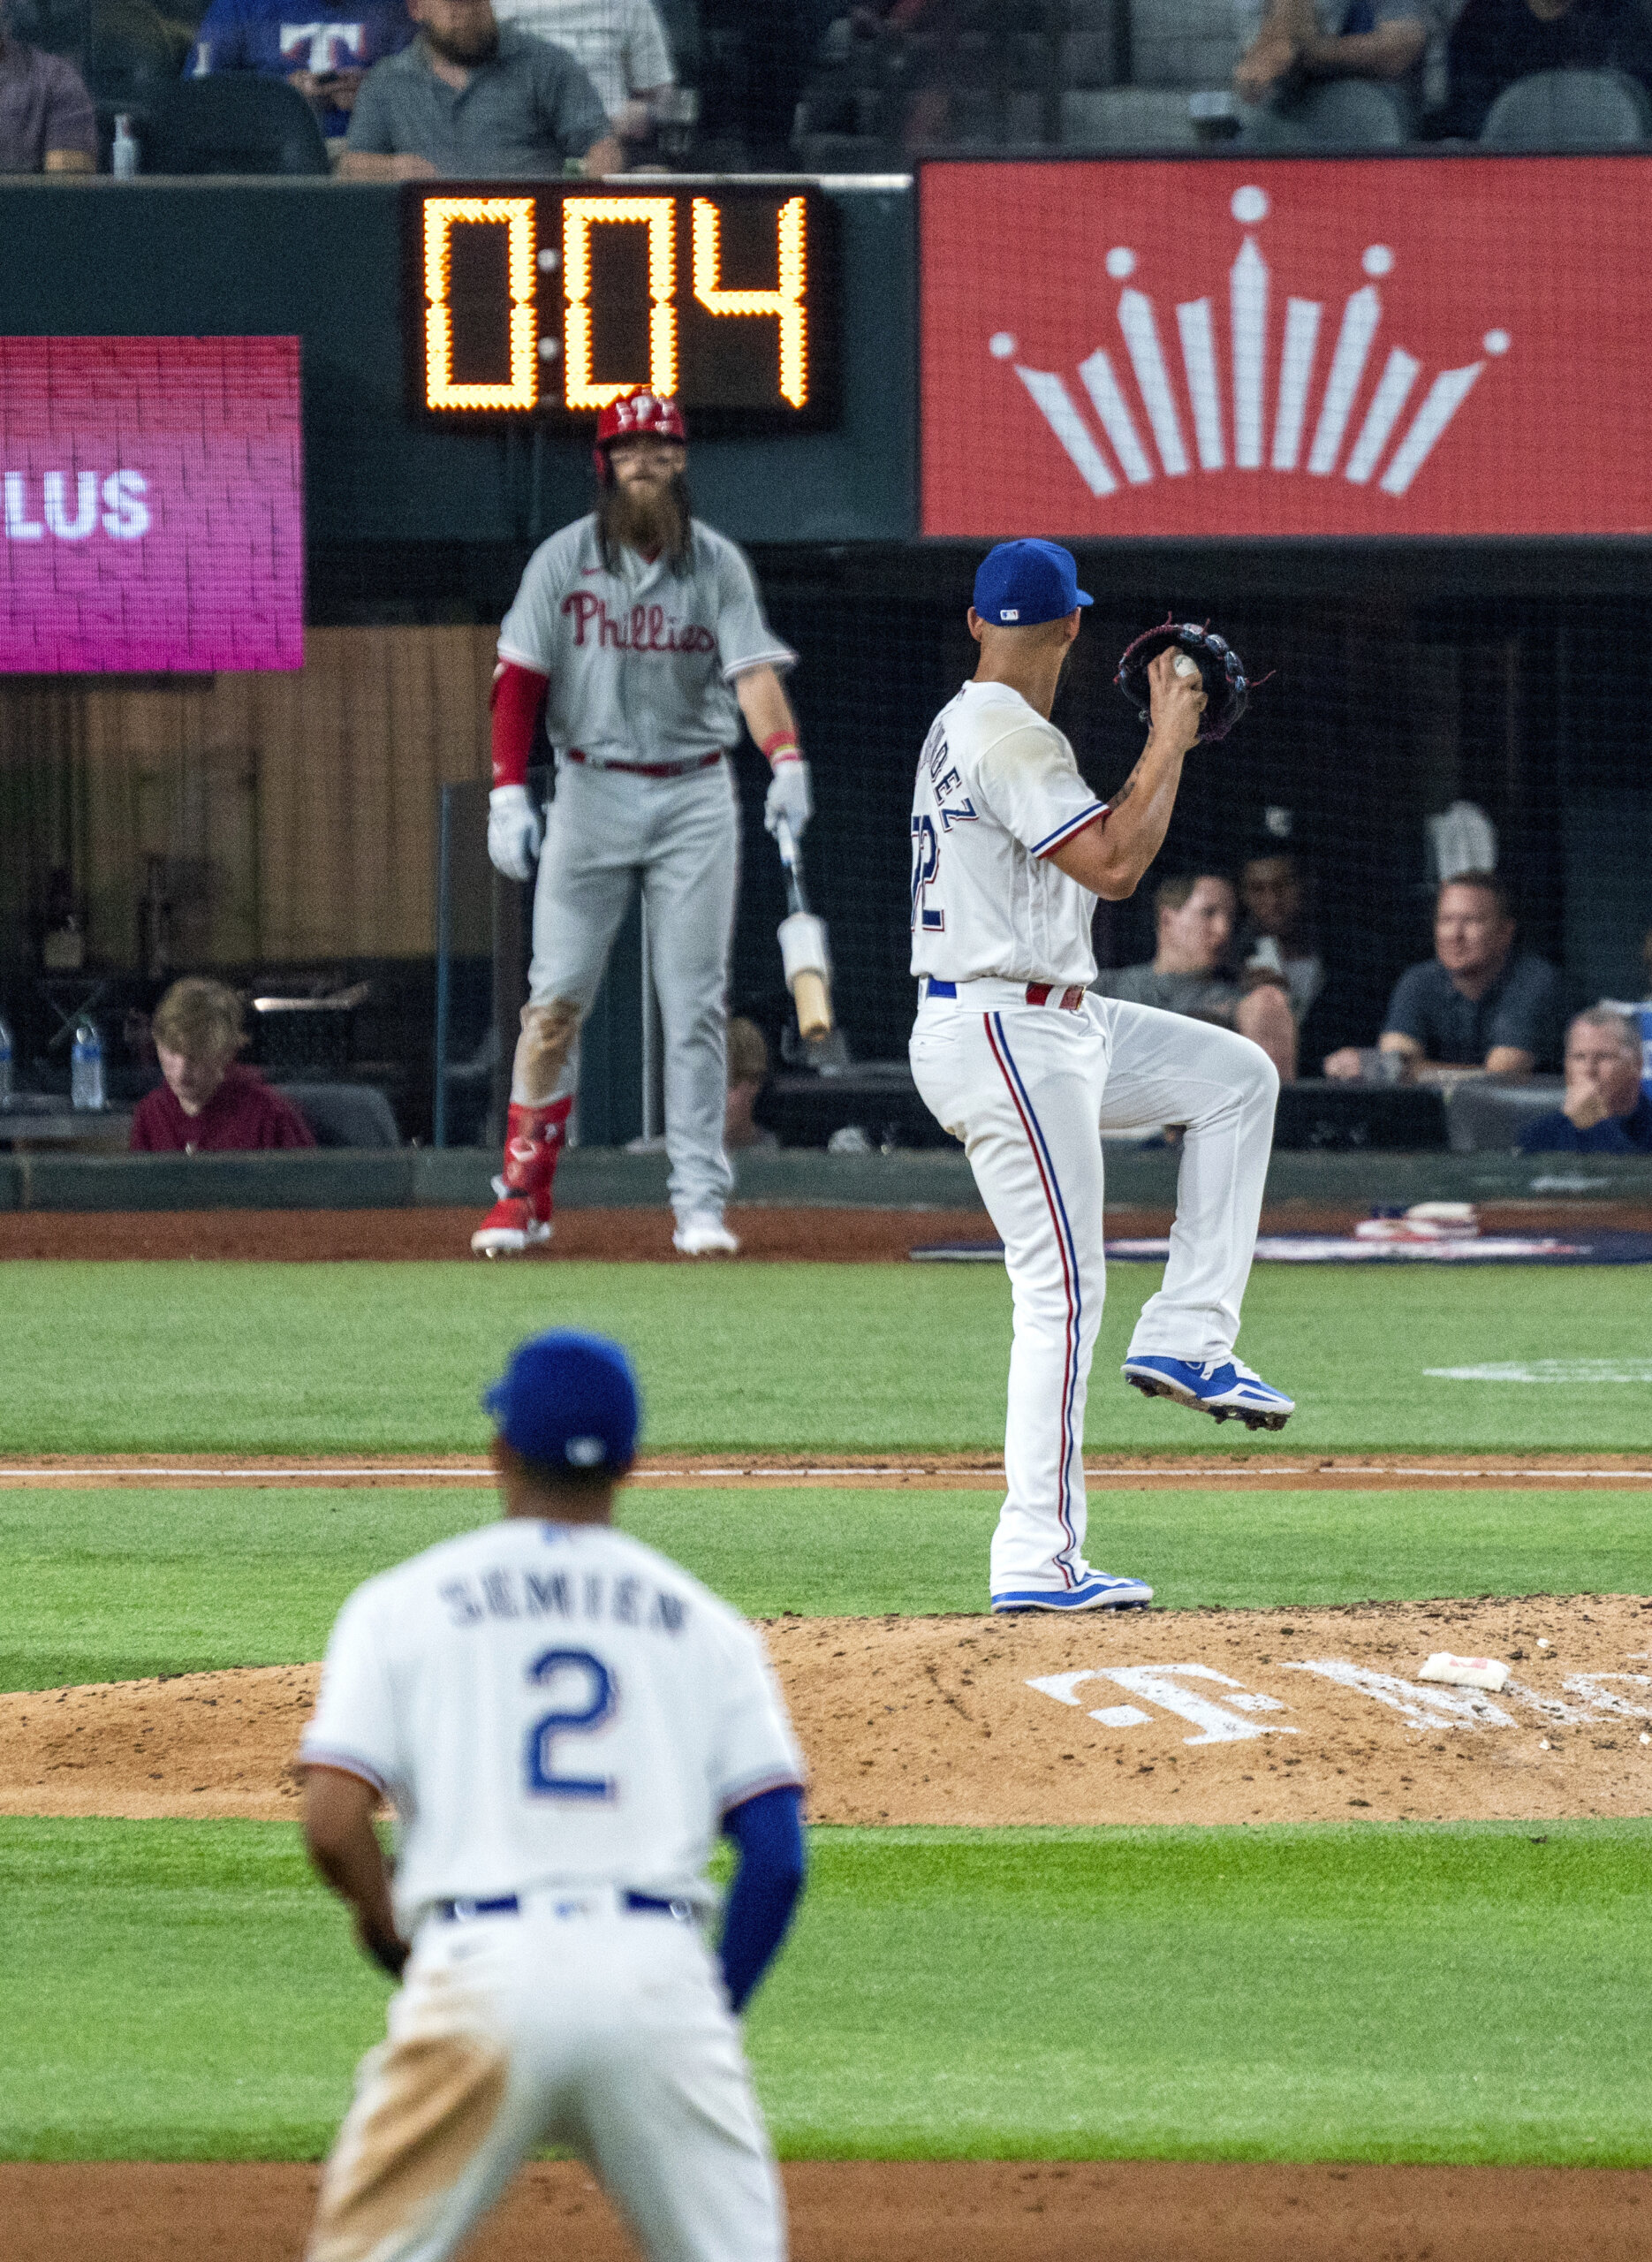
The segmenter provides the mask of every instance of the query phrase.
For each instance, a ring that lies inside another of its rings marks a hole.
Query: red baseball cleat
[[[571,1096],[540,1106],[512,1102],[508,1112],[503,1175],[493,1180],[497,1202],[470,1240],[473,1253],[489,1257],[519,1254],[549,1242],[552,1235],[552,1187],[572,1103]]]
[[[520,1254],[549,1242],[553,1231],[548,1198],[544,1200],[542,1215],[536,1197],[506,1193],[498,1199],[471,1238],[472,1253],[488,1257]]]

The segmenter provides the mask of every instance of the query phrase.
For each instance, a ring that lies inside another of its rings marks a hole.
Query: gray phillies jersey
[[[697,520],[693,521],[689,570],[679,578],[662,559],[651,564],[629,550],[621,550],[613,573],[602,566],[594,514],[561,529],[534,550],[500,630],[499,656],[549,676],[546,732],[559,753],[574,747],[599,763],[683,762],[736,745],[741,725],[731,679],[758,664],[789,668],[797,656],[774,635],[764,618],[750,566],[736,544]]]

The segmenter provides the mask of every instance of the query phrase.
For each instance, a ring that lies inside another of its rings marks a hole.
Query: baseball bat
[[[801,853],[789,824],[783,816],[778,822],[775,837],[784,871],[789,916],[778,931],[784,970],[796,1010],[799,1034],[806,1042],[813,1042],[830,1035],[834,1025],[825,926],[810,910],[805,888]]]

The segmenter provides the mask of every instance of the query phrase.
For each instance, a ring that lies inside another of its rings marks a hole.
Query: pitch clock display
[[[695,430],[820,429],[837,421],[839,316],[835,207],[820,194],[779,184],[651,185],[640,178],[621,191],[574,182],[522,190],[499,184],[408,190],[409,274],[405,319],[412,397],[420,413],[458,424],[535,420],[582,432],[611,400],[639,385],[678,399]]]

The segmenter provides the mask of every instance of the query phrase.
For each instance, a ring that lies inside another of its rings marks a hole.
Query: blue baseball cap
[[[1065,547],[1042,539],[1028,538],[1003,543],[993,549],[981,563],[974,581],[974,603],[976,612],[986,624],[1026,626],[1063,618],[1094,603],[1090,595],[1077,587],[1075,558]]]
[[[640,1419],[639,1394],[631,1363],[621,1347],[610,1340],[576,1331],[558,1329],[529,1339],[516,1348],[504,1375],[484,1393],[481,1400],[504,1441],[526,1460],[552,1469],[625,1471],[633,1460]]]

